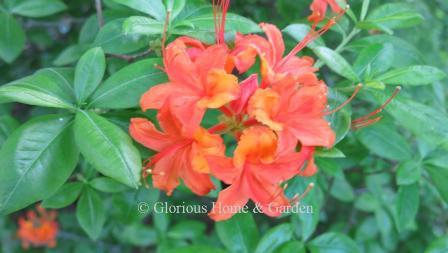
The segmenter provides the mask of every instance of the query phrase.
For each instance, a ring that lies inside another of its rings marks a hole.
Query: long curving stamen
[[[214,0],[212,1],[213,9],[214,20],[215,32],[215,39],[217,44],[220,44],[225,42],[225,30],[227,13],[230,5],[230,0]]]
[[[351,129],[354,130],[356,130],[367,127],[376,123],[380,121],[383,117],[384,116],[380,116],[373,119],[369,119],[365,121],[357,123],[352,123]]]
[[[212,127],[208,129],[209,133],[213,133],[212,134],[216,133],[221,132],[227,129],[227,124],[223,123],[218,123],[220,124],[215,125]]]
[[[387,99],[385,103],[378,108],[372,112],[366,115],[352,121],[353,124],[356,124],[364,122],[374,116],[383,111],[392,101],[399,93],[401,90],[402,89],[401,86],[397,86],[394,92],[389,99]]]
[[[362,87],[362,85],[361,83],[356,86],[356,87],[350,98],[349,98],[344,102],[340,105],[334,109],[330,111],[326,112],[325,111],[325,115],[330,115],[340,110],[352,101],[356,96],[359,92]]]
[[[300,195],[296,194],[291,200],[290,202],[291,206],[292,206],[298,203],[303,199],[304,199],[309,192],[314,188],[315,185],[312,181],[307,187],[304,192]]]

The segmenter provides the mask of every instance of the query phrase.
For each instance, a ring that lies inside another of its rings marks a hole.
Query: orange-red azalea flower
[[[20,217],[18,221],[18,228],[17,235],[22,242],[22,247],[27,249],[31,246],[35,247],[46,246],[52,248],[56,246],[56,237],[58,233],[58,224],[55,219],[56,219],[56,212],[54,211],[48,212],[40,206],[37,206],[38,213],[32,211],[28,211],[26,217]]]
[[[225,147],[220,136],[211,134],[205,129],[198,127],[194,133],[189,134],[182,131],[182,123],[177,116],[172,113],[169,106],[165,105],[159,110],[158,119],[163,132],[159,131],[149,120],[142,118],[135,118],[131,119],[130,132],[131,136],[138,142],[146,147],[159,152],[150,161],[149,166],[154,168],[151,170],[154,187],[166,191],[169,196],[179,184],[179,178],[181,178],[187,187],[195,193],[199,195],[206,195],[214,186],[209,176],[210,166],[205,158],[208,155],[223,155]]]
[[[325,17],[327,10],[329,4],[333,12],[338,13],[344,12],[343,11],[343,10],[338,4],[335,0],[313,0],[312,4],[310,6],[312,13],[308,18],[309,21],[314,23],[318,23],[325,19]]]
[[[262,86],[266,86],[274,83],[282,79],[288,74],[304,85],[317,83],[317,78],[315,73],[317,69],[313,67],[314,61],[311,57],[296,57],[297,52],[288,55],[284,58],[285,47],[281,31],[275,25],[263,23],[259,26],[266,32],[267,39],[257,35],[237,35],[235,43],[235,47],[232,53],[234,65],[241,73],[246,71],[254,64],[257,54],[261,60],[261,73],[263,80]]]
[[[199,41],[186,37],[180,37],[166,47],[164,54],[164,60],[165,70],[169,79],[168,83],[157,85],[153,87],[142,96],[141,101],[141,106],[143,110],[152,109],[159,109],[168,101],[173,112],[179,119],[182,124],[183,128],[186,132],[193,133],[199,125],[207,108],[218,108],[237,98],[239,94],[239,89],[237,77],[226,72],[228,50],[226,45],[214,45],[206,47]]]
[[[260,122],[277,132],[281,145],[287,149],[294,149],[298,140],[304,146],[318,146],[331,147],[335,140],[335,135],[328,123],[324,118],[327,105],[327,86],[322,82],[317,85],[311,86],[298,86],[292,78],[285,78],[282,83],[279,83],[269,88],[262,89],[258,89],[249,101],[248,111],[250,115]]]
[[[207,157],[210,164],[212,173],[218,178],[230,186],[220,192],[218,199],[209,215],[213,219],[217,221],[227,219],[231,217],[251,199],[260,207],[265,214],[272,216],[277,216],[281,215],[281,207],[285,207],[291,204],[284,194],[283,190],[280,183],[291,178],[299,172],[299,169],[304,163],[310,153],[298,153],[294,152],[280,153],[278,147],[277,137],[275,133],[267,127],[261,126],[253,126],[244,131],[235,150],[233,159],[221,156],[209,156]]]

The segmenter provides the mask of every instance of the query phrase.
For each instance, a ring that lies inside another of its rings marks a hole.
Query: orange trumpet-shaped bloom
[[[338,4],[335,0],[313,0],[312,4],[310,6],[312,13],[308,18],[309,21],[314,23],[318,23],[325,19],[325,17],[327,10],[329,4],[333,12],[338,13],[344,12],[343,11],[343,10]]]
[[[181,178],[187,187],[195,193],[199,195],[205,195],[215,187],[209,177],[210,166],[206,158],[207,155],[223,155],[225,148],[222,140],[220,136],[208,133],[205,129],[199,127],[193,134],[186,134],[182,129],[182,125],[179,119],[171,111],[167,105],[162,107],[158,115],[158,120],[163,131],[159,131],[151,122],[143,118],[131,118],[130,131],[131,136],[138,142],[146,147],[159,152],[159,153],[152,157],[148,167],[152,167],[151,171],[154,187],[166,191],[168,195],[171,195],[173,190],[179,185],[179,178]]]
[[[28,211],[26,217],[20,217],[18,221],[18,228],[17,235],[22,242],[22,247],[27,249],[31,246],[38,247],[42,246],[46,246],[52,248],[56,246],[56,237],[58,233],[58,223],[55,221],[56,217],[56,211],[48,212],[40,206],[37,206],[38,213],[32,211]]]
[[[324,117],[327,104],[327,87],[322,81],[319,85],[309,86],[298,86],[293,79],[286,78],[282,83],[265,89],[258,89],[249,102],[248,109],[249,115],[261,123],[276,131],[279,136],[279,141],[283,147],[290,150],[294,149],[298,140],[304,146],[319,146],[330,147],[334,144],[335,138],[335,134]]]
[[[244,131],[235,150],[233,159],[221,156],[208,156],[207,158],[211,167],[212,174],[230,186],[220,192],[218,199],[209,215],[214,221],[224,220],[231,217],[251,199],[259,206],[264,213],[270,216],[277,216],[281,215],[281,207],[286,207],[290,205],[290,201],[285,196],[280,183],[291,178],[299,172],[299,168],[304,164],[305,160],[309,159],[310,152],[302,153],[291,152],[283,153],[278,152],[279,148],[276,134],[268,128],[263,126],[253,126]]]
[[[254,64],[257,54],[261,60],[261,73],[263,80],[262,86],[266,86],[274,83],[282,79],[287,75],[292,75],[294,79],[305,85],[317,83],[317,78],[315,73],[317,69],[313,67],[314,61],[311,57],[298,57],[294,55],[289,55],[284,58],[285,47],[281,31],[275,25],[263,23],[259,25],[264,31],[268,39],[266,39],[258,35],[237,35],[235,43],[235,47],[232,53],[234,65],[241,74],[246,71]]]
[[[168,101],[173,112],[179,119],[183,126],[183,128],[186,132],[193,133],[200,123],[207,108],[218,108],[239,97],[239,89],[237,77],[226,72],[226,65],[228,62],[228,50],[226,45],[213,45],[207,48],[200,42],[191,38],[186,37],[182,37],[177,39],[166,47],[164,51],[164,60],[165,70],[169,79],[168,83],[158,85],[153,87],[142,96],[140,103],[143,110],[152,109],[159,109]]]

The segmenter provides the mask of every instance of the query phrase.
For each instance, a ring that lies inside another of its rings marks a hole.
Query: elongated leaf
[[[139,34],[128,33],[123,29],[125,18],[120,19],[116,19],[107,23],[106,25],[102,27],[96,37],[93,45],[98,47],[102,47],[106,53],[121,54],[125,54],[134,52],[148,45],[148,38]]]
[[[157,64],[161,63],[160,59],[149,59],[147,60],[143,60],[132,64],[120,70],[107,79],[93,95],[90,101],[90,107],[100,108],[117,109],[137,107],[141,96],[145,92],[151,87],[166,81],[166,75],[160,69],[153,67]]]
[[[43,116],[32,120],[26,123],[11,135],[0,152],[0,214],[7,214],[25,207],[35,202],[51,196],[69,177],[77,164],[78,158],[78,152],[74,142],[73,134],[71,130],[72,121],[70,117],[63,117],[55,115]]]
[[[186,0],[164,0],[167,11],[168,12],[170,12],[170,19],[172,20],[176,18],[182,11],[184,8],[186,4]]]
[[[160,21],[148,17],[136,16],[135,16],[127,18],[124,22],[123,27],[125,33],[134,34],[149,35],[153,35],[162,34],[163,32],[164,26],[164,22]]]
[[[103,174],[110,177],[131,187],[137,188],[139,181],[139,173],[141,169],[141,162],[139,154],[137,150],[133,145],[130,137],[119,128],[102,117],[92,112],[80,111],[76,114],[75,125],[75,134],[76,142],[83,156],[99,171]]]
[[[390,71],[374,79],[390,84],[414,86],[432,84],[437,81],[445,78],[446,74],[437,68],[429,66],[410,66],[412,67],[407,67]]]
[[[312,253],[360,253],[361,251],[356,243],[350,238],[343,234],[333,232],[329,232],[321,235],[311,241],[307,246]]]
[[[446,253],[447,250],[445,249],[448,249],[448,236],[445,235],[445,236],[439,238],[431,243],[425,251],[425,253]]]
[[[163,4],[162,0],[153,0],[149,1],[145,0],[112,0],[115,2],[126,6],[136,10],[147,14],[153,17],[158,20],[162,20],[163,21],[166,15],[166,10]]]
[[[54,194],[50,197],[46,199],[44,199],[42,203],[42,207],[47,208],[62,208],[67,206],[71,204],[76,201],[76,200],[80,194],[83,186],[83,183],[77,182],[73,183],[69,183],[65,184]]]
[[[349,79],[353,81],[358,81],[359,79],[357,75],[348,62],[340,55],[335,51],[326,47],[315,47],[317,48],[313,48],[313,50],[318,57],[332,70],[338,74]]]
[[[37,72],[33,75],[23,78],[0,87],[0,102],[19,102],[32,105],[70,109],[74,107],[73,90],[70,81],[71,70],[67,69],[44,69]]]
[[[15,119],[12,117],[8,115],[1,115],[0,118],[0,148],[2,147],[4,143],[13,131],[19,126],[19,122]]]
[[[221,241],[229,251],[236,253],[244,252],[249,253],[254,252],[254,251],[259,239],[258,230],[254,220],[251,214],[247,213],[235,214],[231,219],[224,221],[215,223],[217,233]]]
[[[53,62],[54,65],[58,66],[62,66],[70,64],[76,62],[82,55],[85,51],[87,46],[78,44],[76,45],[72,45],[65,48],[57,57]]]
[[[206,228],[205,224],[201,222],[192,220],[185,220],[187,221],[183,221],[176,224],[169,230],[167,234],[169,238],[176,239],[186,239],[191,240],[201,235],[205,232]]]
[[[13,16],[5,13],[0,13],[0,58],[4,60],[5,62],[10,63],[12,62],[20,55],[24,48],[25,44],[25,33],[19,23],[15,20]]]
[[[83,102],[93,93],[100,83],[104,75],[106,67],[106,61],[104,53],[102,49],[97,47],[89,50],[81,57],[76,67],[74,83],[75,93],[79,104]]]
[[[376,125],[365,128],[359,131],[357,135],[361,142],[371,151],[377,155],[388,159],[401,161],[404,160],[411,159],[412,153],[408,143],[407,143],[406,139],[397,133],[392,125],[382,124],[376,124]]]
[[[397,184],[400,185],[406,185],[413,184],[419,181],[422,171],[421,172],[421,167],[422,165],[418,162],[411,160],[412,161],[408,161],[401,163],[397,170]]]
[[[102,231],[106,218],[105,210],[103,205],[103,201],[97,192],[87,187],[83,192],[77,204],[76,215],[78,221],[81,227],[88,235],[92,240],[96,240],[100,235]]]
[[[448,179],[448,168],[444,167],[439,167],[427,165],[425,168],[430,176],[431,179],[441,196],[446,203],[448,203],[448,184],[446,183]]]
[[[391,67],[392,63],[391,59],[394,57],[394,49],[392,44],[372,44],[361,51],[354,65],[354,69],[356,73],[360,76],[364,74],[368,76],[387,71]]]
[[[400,186],[398,193],[396,209],[395,218],[397,227],[399,231],[403,231],[406,228],[413,222],[417,214],[419,206],[420,201],[419,194],[419,187],[418,182],[410,185],[404,185]]]
[[[51,15],[62,11],[67,8],[65,4],[61,1],[57,0],[20,0],[16,2],[12,9],[12,12],[19,15],[34,18],[43,17]]]
[[[290,224],[283,224],[275,227],[266,232],[266,233],[261,239],[255,251],[255,253],[271,253],[275,251],[278,247],[284,243],[289,241],[292,237],[292,229]]]
[[[89,182],[89,185],[93,188],[99,191],[109,193],[115,193],[124,191],[129,189],[127,186],[120,183],[112,179],[105,177],[98,177]]]

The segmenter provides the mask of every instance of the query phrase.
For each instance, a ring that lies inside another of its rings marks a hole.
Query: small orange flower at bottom
[[[26,217],[20,217],[18,221],[19,229],[18,227],[17,235],[22,242],[22,247],[27,249],[31,246],[35,247],[46,246],[52,248],[56,247],[56,237],[58,233],[58,224],[56,220],[56,212],[54,211],[47,212],[47,211],[38,205],[36,208],[37,210],[37,214],[33,211],[28,211]]]

